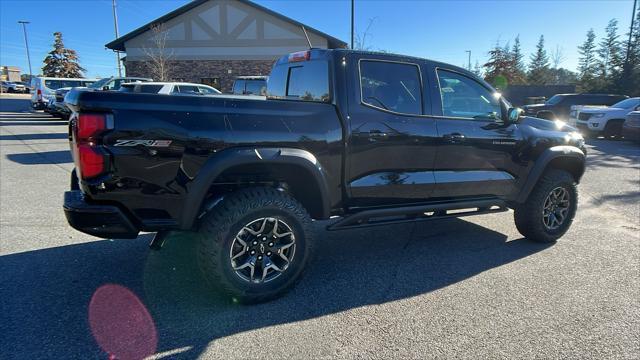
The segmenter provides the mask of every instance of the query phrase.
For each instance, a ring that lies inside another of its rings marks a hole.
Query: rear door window
[[[198,94],[200,93],[197,86],[185,85],[180,85],[175,87],[177,88],[173,90],[174,94],[176,92],[184,94]]]
[[[139,85],[139,90],[135,91],[141,93],[156,94],[162,89],[163,85]]]
[[[360,72],[361,98],[362,103],[379,109],[405,114],[422,115],[422,91],[421,78],[418,64],[369,60],[362,60],[360,63]]]

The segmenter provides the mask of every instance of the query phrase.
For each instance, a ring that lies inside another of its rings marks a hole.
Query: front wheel
[[[547,243],[554,242],[568,231],[576,213],[578,197],[577,186],[571,174],[562,170],[553,169],[545,172],[525,203],[517,207],[514,213],[515,223],[518,230],[522,235],[533,241]]]
[[[302,205],[286,193],[270,188],[250,188],[237,191],[227,196],[204,218],[199,231],[198,260],[199,266],[209,283],[236,301],[243,303],[253,303],[267,301],[280,296],[296,284],[312,254],[313,244],[310,217]]]
[[[606,140],[607,139],[621,139],[622,135],[623,121],[616,121],[610,120],[606,125],[603,133]]]

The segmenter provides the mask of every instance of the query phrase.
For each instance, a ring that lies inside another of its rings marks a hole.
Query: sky
[[[559,47],[564,57],[561,66],[576,71],[579,56],[577,48],[584,40],[589,29],[593,28],[600,39],[609,20],[613,18],[618,19],[621,37],[628,31],[632,15],[633,0],[474,0],[356,0],[356,31],[362,34],[371,21],[365,44],[374,49],[428,58],[466,67],[468,59],[467,50],[471,51],[471,64],[486,62],[488,50],[498,41],[503,45],[519,35],[527,59],[533,51],[540,35],[544,35],[546,49],[550,53]],[[19,66],[25,74],[28,70],[22,27],[17,20],[30,21],[27,30],[33,73],[40,73],[42,62],[53,43],[53,32],[62,31],[65,45],[78,52],[82,66],[86,68],[88,77],[104,77],[117,74],[115,55],[103,46],[115,38],[111,0],[0,0],[0,65]],[[350,40],[350,0],[255,0],[255,2],[347,42]],[[189,2],[188,0],[116,0],[120,34],[125,34]]]

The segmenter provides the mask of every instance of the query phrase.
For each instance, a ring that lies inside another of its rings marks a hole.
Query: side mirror
[[[102,90],[105,91],[106,91],[110,90],[108,86],[103,86]]]
[[[519,108],[509,108],[507,114],[507,119],[509,123],[514,123],[518,122],[519,119],[523,112],[523,110]]]

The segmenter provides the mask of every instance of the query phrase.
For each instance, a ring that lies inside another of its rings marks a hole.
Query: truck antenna
[[[314,48],[313,47],[307,32],[304,25],[301,26],[307,41],[310,49]]]

